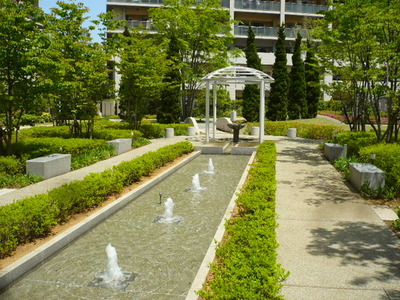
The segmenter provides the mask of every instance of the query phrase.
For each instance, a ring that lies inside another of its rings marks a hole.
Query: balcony
[[[142,21],[132,20],[128,20],[127,22],[127,26],[130,27],[134,27],[142,29],[151,31],[155,31],[152,27],[152,22],[150,21]]]
[[[286,9],[285,7],[286,12],[293,13],[299,13],[316,14],[321,11],[326,11],[328,10],[328,6],[322,5],[306,4],[290,3],[286,3]]]
[[[119,0],[109,1],[109,0],[106,2],[120,3],[124,3],[141,4],[148,4],[161,5],[163,4],[163,0]]]
[[[106,2],[123,3],[142,4],[163,5],[163,0],[116,0],[112,1],[108,1]],[[220,3],[222,7],[229,8],[230,1],[228,0],[221,0],[221,3]],[[197,4],[202,1],[201,0],[197,0],[196,2]]]
[[[258,27],[252,26],[253,30],[256,36],[261,37],[277,37],[279,28],[277,27]],[[286,38],[295,38],[297,37],[297,33],[300,32],[300,33],[303,37],[307,35],[307,31],[306,29],[298,28],[286,28],[285,31]],[[245,25],[235,25],[234,30],[234,34],[237,36],[247,36],[248,34],[248,29],[249,27]]]
[[[249,0],[235,0],[235,8],[238,9],[252,10],[265,11],[274,11],[279,12],[280,10],[280,3],[278,2],[269,1]]]

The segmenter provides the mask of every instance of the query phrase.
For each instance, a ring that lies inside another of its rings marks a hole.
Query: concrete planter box
[[[130,139],[117,139],[115,140],[109,141],[108,144],[111,144],[114,148],[117,154],[118,155],[130,151],[132,148],[132,140]]]
[[[381,188],[385,186],[385,173],[374,165],[367,163],[350,163],[349,165],[350,177],[350,181],[354,187],[360,190],[364,184],[368,184],[371,189],[376,189]]]
[[[327,143],[325,144],[324,145],[324,151],[325,155],[330,162],[334,161],[341,157],[346,157],[347,155],[347,146],[346,144],[343,146],[339,144]]]
[[[45,179],[51,178],[60,175],[67,173],[71,171],[71,154],[53,154],[51,155],[37,158],[26,161],[26,170],[27,174],[39,176]]]

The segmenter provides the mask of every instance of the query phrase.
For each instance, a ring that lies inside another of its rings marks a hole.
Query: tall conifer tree
[[[246,85],[243,94],[243,116],[247,121],[251,122],[258,121],[259,119],[260,92],[258,86],[253,84],[251,85]],[[255,42],[255,35],[253,30],[251,26],[249,26],[247,42],[246,43],[246,49],[245,51],[247,63],[247,67],[262,71],[262,67],[261,60],[257,53],[257,50]]]
[[[162,92],[159,106],[157,114],[157,120],[159,123],[166,124],[176,123],[180,121],[182,113],[180,102],[181,98],[181,80],[182,82],[181,74],[179,68],[179,49],[178,42],[175,36],[173,35],[170,40],[169,45],[167,56],[171,63],[169,70],[166,74],[164,80],[165,86]]]
[[[290,82],[288,96],[288,113],[289,119],[299,119],[304,118],[308,116],[308,112],[306,98],[306,87],[305,72],[304,63],[301,57],[301,46],[302,38],[299,32],[298,34],[295,43],[294,51],[292,57],[292,68],[290,72]]]
[[[306,91],[306,98],[308,109],[308,118],[315,118],[317,115],[318,107],[318,103],[321,97],[321,91],[320,78],[319,67],[318,62],[313,51],[314,50],[311,45],[309,40],[307,43],[307,52],[305,62],[305,69]]]
[[[286,120],[287,112],[287,100],[289,84],[289,77],[287,71],[287,60],[285,44],[285,36],[284,25],[282,25],[278,32],[278,38],[276,46],[275,58],[275,62],[273,66],[273,70],[272,77],[274,78],[274,82],[271,85],[271,90],[269,99],[268,103],[268,107],[267,116],[269,120]]]

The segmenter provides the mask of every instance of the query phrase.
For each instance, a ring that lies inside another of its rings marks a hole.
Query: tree
[[[46,45],[46,40],[42,32],[41,27],[44,15],[42,11],[34,5],[35,1],[25,1],[17,2],[10,0],[0,0],[0,151],[4,151],[8,154],[12,154],[12,148],[13,134],[18,132],[21,122],[21,118],[25,112],[36,107],[40,98],[43,82],[40,77],[38,70],[39,66],[38,59]]]
[[[181,74],[179,68],[179,60],[177,56],[179,52],[179,48],[177,46],[177,41],[176,37],[172,36],[169,45],[168,49],[167,58],[171,63],[165,76],[164,80],[165,86],[162,92],[160,101],[158,106],[157,119],[158,122],[164,124],[178,123],[182,115],[182,111],[180,103],[181,99]]]
[[[367,124],[371,125],[376,134],[378,140],[395,141],[398,137],[399,127],[398,123],[400,110],[400,100],[398,86],[400,63],[400,21],[398,17],[400,10],[399,0],[383,0],[373,1],[348,0],[342,3],[334,3],[335,9],[326,12],[324,17],[315,31],[315,37],[321,40],[318,56],[322,65],[332,74],[336,75],[340,80],[329,86],[327,91],[333,93],[340,91],[343,96],[343,109],[350,125],[350,129],[356,131],[361,130],[365,131]],[[388,127],[386,131],[382,129],[382,102],[384,97],[387,101]]]
[[[83,27],[83,22],[87,19],[83,15],[89,10],[81,3],[77,4],[58,1],[58,7],[52,9],[52,14],[48,16],[46,29],[52,42],[43,60],[46,70],[45,75],[50,82],[51,88],[51,96],[53,100],[53,107],[52,112],[57,124],[69,124],[72,137],[91,137],[93,131],[94,119],[98,112],[98,103],[109,93],[112,86],[108,77],[107,62],[110,58],[103,50],[102,45],[95,43],[91,43],[90,33],[88,28]]]
[[[278,34],[278,38],[276,46],[275,59],[272,76],[274,78],[274,82],[271,85],[271,89],[268,103],[268,107],[267,116],[269,120],[286,120],[287,116],[287,102],[289,83],[289,77],[287,71],[287,60],[285,42],[285,37],[284,24],[279,29]]]
[[[243,116],[246,120],[250,122],[254,122],[259,120],[260,93],[258,86],[252,84],[245,86],[243,94]],[[246,48],[245,52],[247,63],[247,67],[255,69],[262,71],[262,67],[261,60],[257,53],[257,50],[255,42],[255,35],[253,29],[249,25],[248,36],[246,43]]]
[[[196,93],[197,93],[201,86],[201,78],[210,72],[223,67],[228,64],[232,51],[227,50],[233,41],[233,36],[231,33],[231,22],[229,16],[229,12],[221,7],[219,0],[207,0],[197,2],[193,0],[165,0],[162,7],[150,9],[149,15],[153,21],[153,25],[156,30],[161,41],[170,40],[173,36],[177,40],[176,45],[178,50],[177,55],[179,62],[179,69],[181,76],[181,89],[182,97],[181,102],[183,119],[192,116]]]
[[[307,49],[306,58],[304,64],[305,71],[306,89],[306,99],[308,110],[308,118],[314,118],[317,116],[318,108],[318,103],[321,99],[321,95],[320,74],[318,62],[314,54],[315,48],[313,48],[310,41],[308,39],[307,44]]]
[[[166,56],[162,49],[162,45],[159,45],[154,39],[150,38],[144,33],[137,30],[127,36],[120,53],[120,63],[118,63],[119,72],[121,76],[120,88],[119,92],[121,116],[129,123],[131,129],[138,129],[145,114],[150,113],[155,103],[159,103],[160,91],[164,89],[164,84],[163,80],[165,72]]]
[[[299,32],[295,41],[294,51],[292,57],[292,66],[289,77],[290,77],[290,81],[288,95],[288,115],[289,119],[299,119],[304,118],[308,116],[308,109],[306,99],[306,89],[305,70],[304,63],[301,57],[301,47],[302,37]]]

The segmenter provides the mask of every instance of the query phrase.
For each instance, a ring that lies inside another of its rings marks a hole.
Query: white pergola
[[[210,85],[213,85],[213,137],[215,140],[216,128],[216,120],[217,88],[217,84],[255,84],[259,85],[260,91],[260,108],[259,115],[260,123],[259,142],[262,143],[264,136],[265,103],[265,95],[266,83],[270,83],[275,80],[269,75],[258,70],[246,67],[236,66],[231,66],[226,68],[220,69],[206,75],[202,79],[206,84],[206,142],[209,142],[209,111]]]

